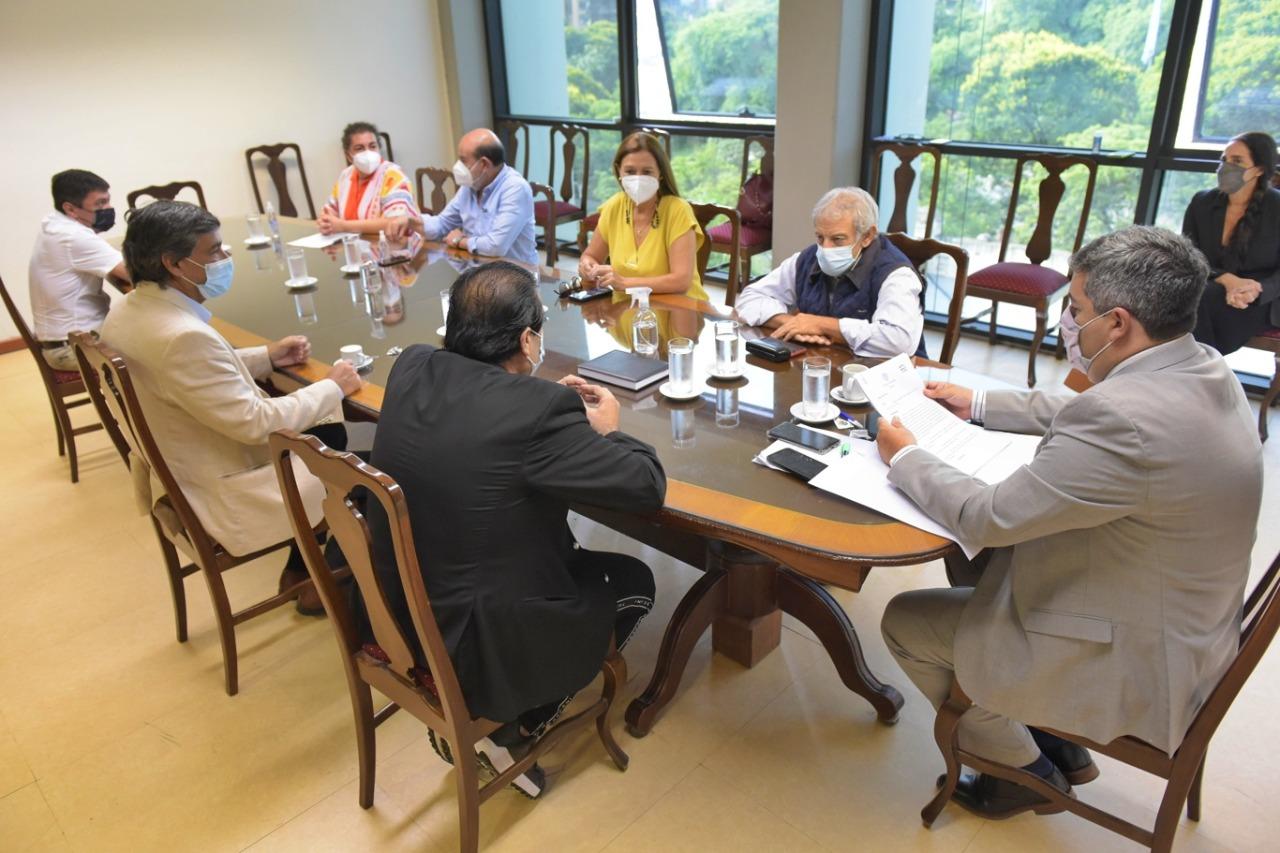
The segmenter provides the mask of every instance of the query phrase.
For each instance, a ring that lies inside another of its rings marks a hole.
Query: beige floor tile
[[[39,785],[33,782],[0,798],[0,846],[8,853],[44,853],[48,851],[68,851],[72,849],[64,836],[42,794]]]
[[[289,853],[294,850],[315,853],[350,851],[414,851],[418,853],[446,852],[447,848],[441,846],[387,795],[378,795],[375,800],[376,806],[366,811],[358,806],[358,781],[352,781],[247,848],[248,853]]]
[[[701,767],[696,769],[646,813],[633,823],[605,849],[611,853],[625,853],[660,850],[670,853],[698,853],[709,850],[732,850],[736,853],[797,853],[823,850],[810,836],[778,817],[769,807],[767,800],[754,799],[743,794],[711,772]]]
[[[0,799],[32,782],[35,778],[17,743],[12,736],[2,714],[0,714]]]

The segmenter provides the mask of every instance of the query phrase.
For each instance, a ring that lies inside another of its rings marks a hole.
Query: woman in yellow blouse
[[[696,268],[696,253],[705,238],[688,203],[680,197],[670,165],[662,146],[654,136],[638,132],[625,138],[615,154],[612,170],[623,189],[601,205],[599,222],[588,247],[580,259],[579,272],[583,279],[618,290],[634,287],[648,287],[655,293],[677,293],[701,300],[707,299]]]

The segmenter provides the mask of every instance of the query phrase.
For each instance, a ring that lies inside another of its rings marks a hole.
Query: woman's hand
[[[1217,279],[1226,291],[1226,301],[1229,306],[1239,309],[1247,308],[1251,304],[1262,294],[1262,288],[1260,283],[1252,279],[1246,279],[1230,273],[1225,273]]]

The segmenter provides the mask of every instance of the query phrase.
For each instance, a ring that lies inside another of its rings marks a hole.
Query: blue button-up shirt
[[[467,235],[467,249],[476,254],[497,257],[505,257],[529,263],[537,263],[532,191],[527,181],[509,165],[504,165],[494,180],[477,195],[470,187],[461,187],[438,216],[423,215],[424,234],[428,240],[439,240],[457,227]]]

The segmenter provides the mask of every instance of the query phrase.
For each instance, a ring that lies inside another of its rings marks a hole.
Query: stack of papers
[[[328,235],[318,233],[289,241],[287,245],[304,248],[321,249],[342,241],[347,236],[360,236],[355,234],[348,234],[348,232],[335,232]]]

